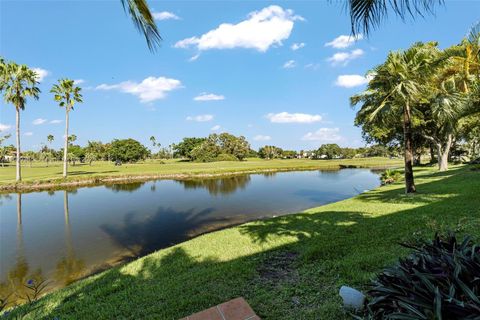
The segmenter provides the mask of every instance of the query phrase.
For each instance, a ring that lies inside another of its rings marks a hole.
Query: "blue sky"
[[[151,134],[165,146],[186,136],[205,136],[211,133],[227,131],[247,138],[255,149],[268,143],[287,149],[313,149],[324,143],[337,143],[343,146],[363,146],[360,129],[353,126],[355,111],[349,107],[349,96],[363,89],[367,71],[384,60],[388,51],[404,48],[417,41],[437,40],[442,48],[457,43],[479,18],[480,1],[447,1],[445,6],[438,9],[436,15],[404,23],[392,16],[368,37],[354,41],[349,35],[349,19],[341,4],[322,1],[263,2],[259,1],[149,1],[163,38],[160,50],[153,54],[148,50],[145,42],[123,11],[119,0],[97,1],[0,1],[0,54],[7,59],[39,69],[42,93],[39,101],[28,101],[21,123],[23,149],[39,149],[49,133],[57,138],[52,146],[60,147],[64,128],[64,111],[54,102],[49,90],[58,79],[66,77],[77,80],[83,88],[84,103],[77,106],[70,116],[70,132],[77,135],[79,143],[83,145],[89,140],[109,141],[114,138],[134,138],[148,145]],[[15,118],[14,107],[3,103],[0,108],[0,128],[3,134],[14,131]]]

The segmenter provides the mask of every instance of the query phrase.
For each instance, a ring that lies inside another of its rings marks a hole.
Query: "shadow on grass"
[[[418,185],[420,193],[414,196],[404,196],[402,186],[382,188],[362,195],[347,204],[343,203],[297,214],[247,224],[161,251],[125,266],[112,269],[91,278],[78,282],[39,301],[37,318],[82,319],[120,318],[125,319],[149,318],[154,319],[176,319],[242,295],[262,319],[348,319],[341,310],[337,292],[340,285],[347,284],[362,288],[373,274],[408,252],[397,244],[418,237],[430,238],[435,231],[451,229],[461,233],[470,233],[478,239],[480,227],[480,173],[463,169],[454,169],[440,180],[426,181]],[[238,253],[224,254],[222,242],[208,242],[214,235],[226,235],[223,241],[238,243]]]

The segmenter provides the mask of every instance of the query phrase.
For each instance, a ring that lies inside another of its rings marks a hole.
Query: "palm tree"
[[[51,134],[50,133],[47,137],[47,141],[51,144],[54,140],[54,136]]]
[[[68,149],[69,137],[68,133],[69,127],[69,112],[73,109],[76,102],[83,103],[81,92],[80,94],[81,88],[74,85],[74,80],[68,79],[60,79],[58,84],[55,84],[52,88],[50,92],[54,94],[54,100],[58,102],[60,107],[65,107],[66,115],[66,119],[64,149],[64,154],[63,177],[66,178],[67,177],[68,155]]]
[[[27,102],[27,97],[31,97],[38,101],[39,97],[40,91],[38,87],[37,74],[25,65],[19,65],[13,62],[6,63],[3,59],[0,59],[0,91],[4,93],[4,101],[7,103],[13,104],[16,110],[16,182],[21,181],[21,166],[20,131],[20,111],[25,109],[25,106]]]
[[[412,108],[423,99],[426,84],[434,60],[433,56],[436,51],[436,43],[423,44],[419,43],[405,51],[391,52],[384,63],[372,70],[369,74],[370,80],[365,91],[350,98],[352,106],[362,103],[361,109],[357,112],[357,117],[363,117],[368,122],[395,123],[402,118],[404,142],[405,178],[406,193],[414,193],[416,189],[413,174],[413,145],[412,122]]]
[[[429,14],[433,14],[434,10],[437,5],[443,5],[444,0],[348,0],[347,6],[350,16],[352,33],[355,35],[360,33],[369,34],[370,30],[378,27],[383,20],[387,17],[390,10],[394,12],[394,14],[404,20],[409,16],[413,18],[419,16],[423,17],[425,13]]]

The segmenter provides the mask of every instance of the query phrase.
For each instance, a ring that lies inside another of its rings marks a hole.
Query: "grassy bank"
[[[111,162],[95,162],[91,165],[85,164],[79,164],[69,167],[69,176],[66,180],[62,178],[62,167],[61,163],[47,165],[43,163],[24,164],[22,168],[23,183],[15,184],[15,166],[0,167],[0,191],[31,191],[61,187],[80,186],[94,184],[155,179],[185,178],[203,176],[218,176],[232,174],[272,171],[325,169],[337,169],[342,165],[364,167],[380,167],[401,165],[402,161],[398,159],[376,158],[363,158],[361,159],[327,160],[291,159],[287,160],[272,160],[250,159],[246,161],[232,161],[205,163],[194,163],[177,160],[153,161],[116,166]]]
[[[385,186],[350,199],[316,208],[297,214],[247,224],[204,235],[184,243],[162,250],[130,263],[88,278],[51,294],[40,300],[30,318],[89,319],[176,319],[242,295],[262,319],[338,319],[349,318],[343,314],[337,292],[342,283],[363,289],[373,274],[409,252],[398,246],[398,242],[420,237],[431,238],[436,231],[456,230],[460,235],[468,233],[480,238],[480,171],[473,171],[467,166],[453,168],[447,172],[438,172],[432,168],[415,170],[419,192],[413,196],[405,196],[402,183]]]

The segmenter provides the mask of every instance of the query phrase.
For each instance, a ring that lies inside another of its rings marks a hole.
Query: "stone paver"
[[[240,297],[210,308],[200,312],[191,315],[180,320],[262,320],[255,313],[252,309],[244,299]]]

